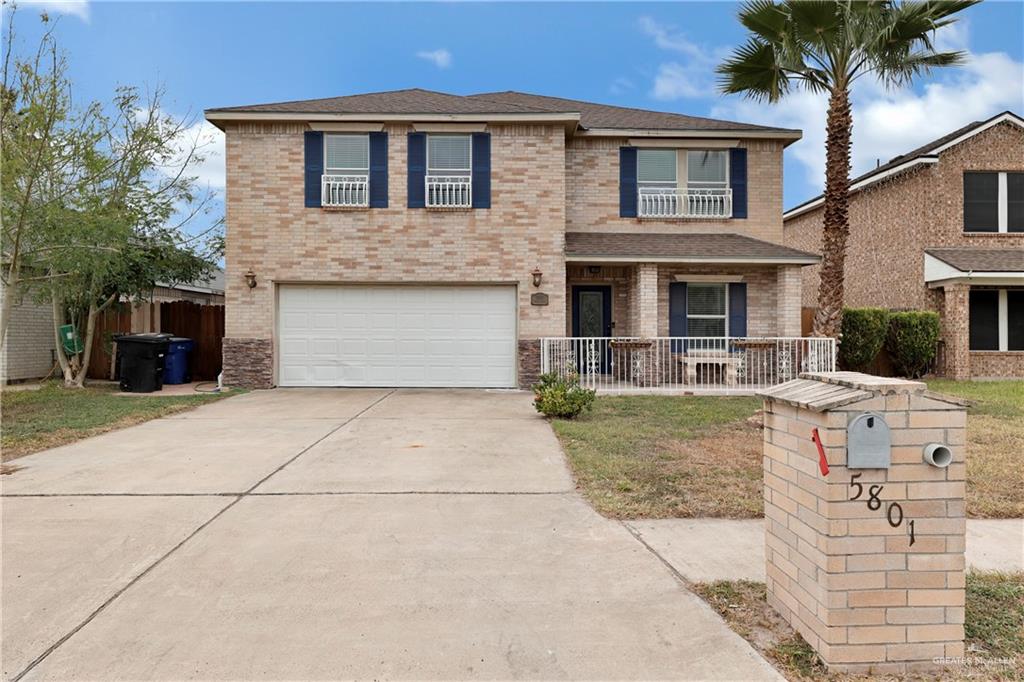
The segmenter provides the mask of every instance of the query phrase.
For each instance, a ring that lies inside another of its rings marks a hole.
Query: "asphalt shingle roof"
[[[577,112],[581,114],[581,125],[586,128],[607,128],[666,129],[770,131],[791,132],[784,129],[671,113],[623,107],[555,97],[530,94],[512,91],[471,95],[467,98],[538,108],[552,112]]]
[[[965,248],[928,248],[925,252],[963,272],[1024,272],[1024,248],[987,249],[983,248]]]
[[[618,233],[596,232],[567,232],[566,237],[566,257],[580,257],[636,259],[640,258],[716,259],[798,261],[819,260],[815,254],[733,233]]]
[[[415,88],[411,89],[286,102],[225,107],[210,109],[206,113],[358,114],[580,114],[580,126],[587,128],[673,130],[750,131],[794,133],[798,131],[733,122],[666,112],[660,112],[510,91],[463,96]]]

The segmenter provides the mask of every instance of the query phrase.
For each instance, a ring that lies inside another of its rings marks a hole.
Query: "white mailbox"
[[[888,469],[891,462],[891,444],[890,429],[883,416],[869,411],[853,418],[849,424],[847,434],[847,467],[851,469]]]

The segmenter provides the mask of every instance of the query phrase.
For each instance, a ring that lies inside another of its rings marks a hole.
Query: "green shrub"
[[[881,350],[886,339],[890,321],[890,311],[879,308],[846,308],[843,313],[842,327],[841,331],[842,335],[838,350],[838,360],[841,368],[847,370],[862,371],[867,368]]]
[[[596,392],[579,386],[578,380],[575,376],[561,377],[554,373],[548,373],[540,376],[538,383],[533,386],[535,394],[535,406],[537,411],[549,417],[574,418],[584,411],[591,408]]]
[[[885,345],[892,360],[895,369],[902,375],[911,378],[918,378],[928,369],[935,358],[940,331],[940,319],[938,313],[927,311],[892,312]]]

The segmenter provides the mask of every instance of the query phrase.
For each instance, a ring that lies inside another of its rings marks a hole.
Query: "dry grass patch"
[[[962,381],[934,380],[928,382],[929,388],[935,391],[965,398],[973,402],[968,410],[967,447],[967,513],[970,518],[1024,518],[1024,467],[1020,466],[1024,445],[1024,381]]]
[[[637,518],[698,517],[755,518],[762,515],[761,435],[758,427],[745,421],[761,406],[759,398],[719,397],[616,396],[597,398],[593,411],[576,420],[556,420],[552,422],[569,459],[579,488],[597,510],[608,517],[628,519]]]
[[[797,682],[843,682],[855,680],[1024,680],[1024,578],[1024,574],[970,572],[967,577],[966,618],[965,626],[968,655],[973,664],[950,669],[943,675],[927,674],[903,676],[890,675],[866,677],[827,673],[813,649],[767,604],[765,584],[751,581],[722,581],[696,584],[692,587],[735,631],[746,639],[788,679]]]

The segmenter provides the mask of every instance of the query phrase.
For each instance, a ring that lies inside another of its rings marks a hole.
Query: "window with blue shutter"
[[[306,131],[304,135],[304,206],[319,208],[321,204],[321,180],[323,173],[323,133],[315,131]]]
[[[491,135],[487,133],[473,133],[472,138],[472,208],[477,209],[491,208]]]
[[[747,150],[743,148],[732,148],[730,152],[730,185],[732,192],[732,218],[743,219],[748,217],[747,205],[748,201],[747,166]]]
[[[408,133],[408,142],[407,173],[408,180],[407,197],[407,208],[425,208],[426,152],[426,133]]]
[[[685,282],[674,282],[669,284],[669,336],[674,337],[687,337],[687,286]],[[672,341],[672,352],[682,352],[684,349],[681,342]]]
[[[747,287],[746,283],[731,283],[728,285],[729,307],[728,305],[729,315],[728,335],[731,337],[745,337],[747,334]]]
[[[369,133],[369,208],[388,208],[388,135],[384,132]]]
[[[633,147],[620,147],[620,217],[637,217],[637,149]]]

